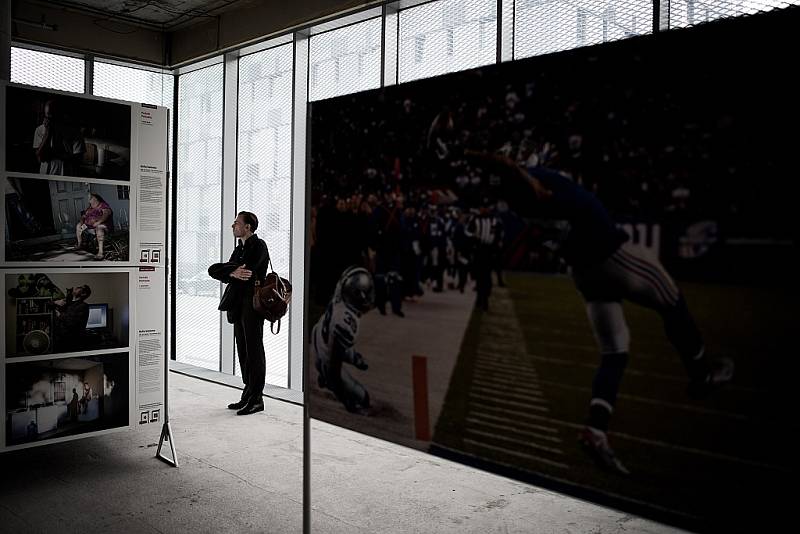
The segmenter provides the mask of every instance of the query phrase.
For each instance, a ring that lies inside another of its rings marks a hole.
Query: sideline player
[[[326,388],[333,392],[346,409],[351,412],[369,408],[370,404],[369,394],[362,384],[352,377],[343,364],[348,363],[360,370],[366,370],[368,366],[363,357],[355,348],[360,318],[374,306],[375,292],[372,275],[366,269],[353,266],[345,270],[339,280],[325,313],[313,328],[311,335],[312,349],[318,374],[318,384],[320,388]]]

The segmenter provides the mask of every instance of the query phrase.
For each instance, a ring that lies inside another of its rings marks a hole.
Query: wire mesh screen
[[[93,94],[99,96],[166,107],[171,110],[173,102],[174,79],[172,75],[95,61],[93,73]],[[168,154],[167,165],[169,170],[171,163],[172,125],[173,121],[171,116],[169,125],[168,142]]]
[[[239,61],[237,211],[253,211],[259,218],[258,235],[267,242],[274,269],[282,276],[288,278],[290,262],[291,238],[291,198],[293,46],[288,44],[243,57]],[[280,335],[273,335],[266,324],[264,339],[267,364],[267,383],[288,388],[289,338],[289,315],[282,319]],[[237,357],[234,370],[239,373]]]
[[[669,28],[676,28],[686,27],[719,19],[747,15],[800,4],[800,0],[793,1],[777,0],[671,0],[669,4]]]
[[[43,52],[17,47],[11,47],[11,82],[24,84],[59,90],[83,93],[84,89],[84,83],[85,63],[83,59]]]
[[[220,227],[222,199],[221,185],[223,113],[223,65],[217,64],[182,76],[179,80],[178,111],[177,177],[176,294],[176,349],[178,361],[215,370],[220,369],[220,314],[217,310],[220,294],[220,283],[210,278],[207,273],[208,266],[219,261],[221,244]]]
[[[496,62],[497,34],[497,1],[473,0],[466,1],[452,0],[442,0],[421,5],[401,11],[399,15],[399,81],[403,82],[471,68]]]
[[[622,39],[633,36],[652,33],[653,21],[653,0],[585,0],[578,2],[567,0],[518,0],[515,5],[515,19],[514,55],[516,59],[555,52],[600,43]]]
[[[310,37],[310,78],[309,82],[310,92],[309,100],[313,101],[379,87],[381,71],[381,18],[375,18],[348,26],[316,35]]]

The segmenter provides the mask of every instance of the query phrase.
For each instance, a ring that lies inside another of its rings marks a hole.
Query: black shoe
[[[227,407],[228,409],[235,410],[239,410],[246,406],[247,404],[247,399],[243,399],[239,401],[234,403],[230,403]]]
[[[247,415],[259,412],[264,410],[264,404],[262,399],[257,399],[259,400],[249,402],[241,409],[236,412],[236,415]]]

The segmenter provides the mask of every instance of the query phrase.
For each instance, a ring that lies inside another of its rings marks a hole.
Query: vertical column
[[[11,37],[11,0],[0,0],[0,81],[10,81],[10,59]]]
[[[307,142],[307,112],[309,85],[309,34],[297,32],[294,42],[292,148],[291,243],[290,276],[293,287],[292,304],[290,308],[288,387],[293,390],[300,391],[304,390],[303,377],[303,357],[305,345],[304,326],[304,305],[306,285],[306,238],[309,216],[306,212],[307,198],[307,179],[306,172],[308,152]]]
[[[179,90],[180,77],[174,73],[173,93],[171,98],[172,104],[172,110],[171,117],[172,121],[171,140],[172,145],[171,160],[171,172],[168,172],[169,177],[169,203],[170,207],[168,218],[169,233],[168,238],[170,252],[168,265],[169,279],[169,321],[168,325],[169,339],[169,353],[171,361],[177,359],[176,343],[177,339],[176,330],[177,311],[176,307],[177,259],[177,247],[176,243],[177,225],[178,187],[177,174],[178,112]]]
[[[504,62],[514,60],[515,0],[497,0],[498,4],[498,62]]]
[[[94,58],[93,54],[86,54],[84,58],[85,65],[84,74],[84,94],[89,95],[93,94],[93,80]]]
[[[308,115],[310,37],[307,32],[296,32],[294,38],[292,148],[292,188],[290,278],[293,283],[293,296],[294,304],[290,307],[289,340],[288,387],[292,390],[303,391],[303,534],[310,534],[311,514],[310,431],[309,396],[304,379],[307,368],[304,357],[307,342],[305,332],[306,299],[304,293],[308,285],[309,276],[305,268],[309,265],[306,246],[310,215],[306,211],[310,189],[306,187],[307,183],[306,171],[309,154],[307,143],[308,135],[307,123]]]
[[[398,83],[398,62],[399,14],[396,3],[383,6],[383,13],[382,74],[382,86],[395,85]]]
[[[670,11],[670,0],[653,0],[653,25],[652,29],[653,33],[659,33],[657,32],[668,30],[670,23],[669,19]]]
[[[238,111],[238,55],[234,53],[225,54],[224,65],[223,108],[223,128],[222,173],[221,179],[222,189],[221,248],[221,261],[226,261],[235,243],[234,243],[230,226],[235,217],[237,204],[236,200]],[[224,314],[220,312],[221,340],[220,353],[221,357],[220,371],[227,374],[234,374],[234,340],[232,326],[228,323]]]

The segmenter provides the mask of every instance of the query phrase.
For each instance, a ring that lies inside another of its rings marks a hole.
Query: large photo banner
[[[796,256],[795,178],[789,140],[781,132],[798,117],[797,86],[787,71],[794,11],[784,16],[742,20],[498,65],[314,103],[310,107],[310,248],[307,358],[311,417],[404,445],[693,528],[742,524],[774,509],[779,481],[791,474],[793,454],[786,436],[798,430],[789,378],[797,375],[793,347]]]

